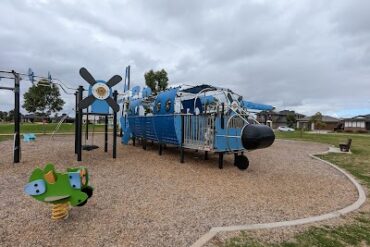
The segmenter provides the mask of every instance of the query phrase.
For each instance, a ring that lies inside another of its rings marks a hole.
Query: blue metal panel
[[[176,133],[174,123],[174,115],[158,115],[156,116],[129,116],[129,122],[130,128],[133,134],[133,136],[147,139],[148,140],[152,140],[158,142],[179,145],[179,140]]]
[[[138,115],[138,107],[141,105],[142,99],[134,99],[130,101],[129,110],[129,115]]]
[[[177,142],[178,140],[178,145],[181,145],[182,137],[182,116],[180,115],[175,115],[174,118],[174,124],[176,136]]]
[[[151,88],[147,87],[145,87],[144,89],[143,87],[142,93],[142,97],[147,97],[151,95],[152,93],[152,92]]]
[[[141,89],[141,87],[140,86],[136,86],[131,89],[132,93],[132,96],[137,95],[138,95]]]
[[[184,100],[181,102],[183,106],[182,114],[183,113],[189,113],[194,114],[194,99],[189,99],[191,100]],[[201,113],[203,110],[202,103],[200,98],[197,98],[195,107],[197,107],[200,111]]]
[[[215,97],[211,96],[213,95],[208,95],[206,96],[201,96],[199,97],[201,101],[202,105],[209,104],[210,104],[216,101]]]
[[[174,113],[174,106],[176,94],[178,90],[178,88],[174,88],[164,91],[160,92],[157,96],[155,101],[154,108],[154,114],[165,114]],[[166,105],[169,101],[170,103],[170,108],[168,109],[166,109]],[[158,103],[160,103],[160,107],[159,112],[157,107],[157,105],[158,107]]]
[[[158,142],[158,137],[156,133],[155,124],[154,118],[150,116],[146,117],[142,117],[144,122],[145,128],[145,138],[149,140],[152,140]]]
[[[158,138],[160,142],[165,143],[176,144],[177,146],[180,142],[177,137],[175,129],[174,115],[170,114],[172,115],[158,115],[154,117],[156,133]]]
[[[221,119],[220,117],[216,117],[215,127],[216,129],[214,148],[215,148],[215,152],[219,152],[234,151],[243,150],[244,148],[242,145],[241,139],[240,137],[241,133],[241,129],[235,128],[229,128],[228,131],[226,127],[227,125],[227,118],[224,118],[225,124],[224,123],[225,128],[223,130],[221,127]]]

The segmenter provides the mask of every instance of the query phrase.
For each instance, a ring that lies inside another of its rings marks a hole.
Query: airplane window
[[[166,106],[165,107],[167,108],[165,108],[167,112],[170,110],[171,106],[171,100],[167,100],[166,102]]]
[[[157,112],[159,112],[161,108],[161,102],[158,102],[156,106]]]

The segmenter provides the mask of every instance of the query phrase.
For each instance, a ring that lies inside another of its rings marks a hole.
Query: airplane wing
[[[252,101],[247,101],[243,100],[243,106],[247,108],[248,109],[259,110],[263,111],[261,110],[272,110],[276,107],[274,107],[270,105],[263,104],[251,102]]]

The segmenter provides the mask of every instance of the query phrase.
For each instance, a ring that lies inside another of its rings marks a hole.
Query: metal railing
[[[208,150],[208,151],[213,149],[214,139],[215,121],[215,117],[211,115],[183,115],[184,126],[183,132],[184,140],[183,146],[187,148],[195,148],[201,150]]]
[[[240,116],[234,115],[238,117],[230,117],[230,120],[228,122],[227,128],[235,128],[242,129],[245,124],[245,120]]]

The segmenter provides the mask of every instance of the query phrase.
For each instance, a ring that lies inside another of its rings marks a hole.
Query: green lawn
[[[249,236],[247,232],[243,232],[240,236],[230,239],[224,243],[225,247],[248,247],[252,246],[259,247],[265,246],[272,247],[276,247],[280,246],[285,247],[315,246],[330,247],[353,246],[370,246],[370,212],[362,212],[356,216],[353,223],[335,227],[321,226],[323,227],[311,227],[308,231],[298,234],[292,239],[283,243],[270,244],[256,240]],[[351,148],[352,154],[332,154],[322,155],[321,158],[329,161],[347,170],[356,177],[366,186],[370,189],[370,136],[354,134],[317,134],[301,133],[297,131],[285,133],[281,132],[276,132],[277,139],[287,139],[309,141],[331,144],[337,146],[340,142],[345,142],[348,138],[352,138],[352,146]]]
[[[40,124],[36,123],[38,124],[23,123],[25,124],[21,124],[21,133],[29,133],[27,132],[36,133],[52,133],[55,131],[58,124],[56,123],[48,123],[44,124],[40,123]],[[14,129],[14,125],[12,124],[0,124],[0,134],[13,134]],[[73,133],[74,131],[74,124],[63,123],[60,127],[57,133],[64,133],[69,132]],[[102,125],[95,125],[95,131],[100,132],[100,131],[104,131],[104,126]],[[89,125],[89,129],[90,131],[93,129],[93,125]]]

